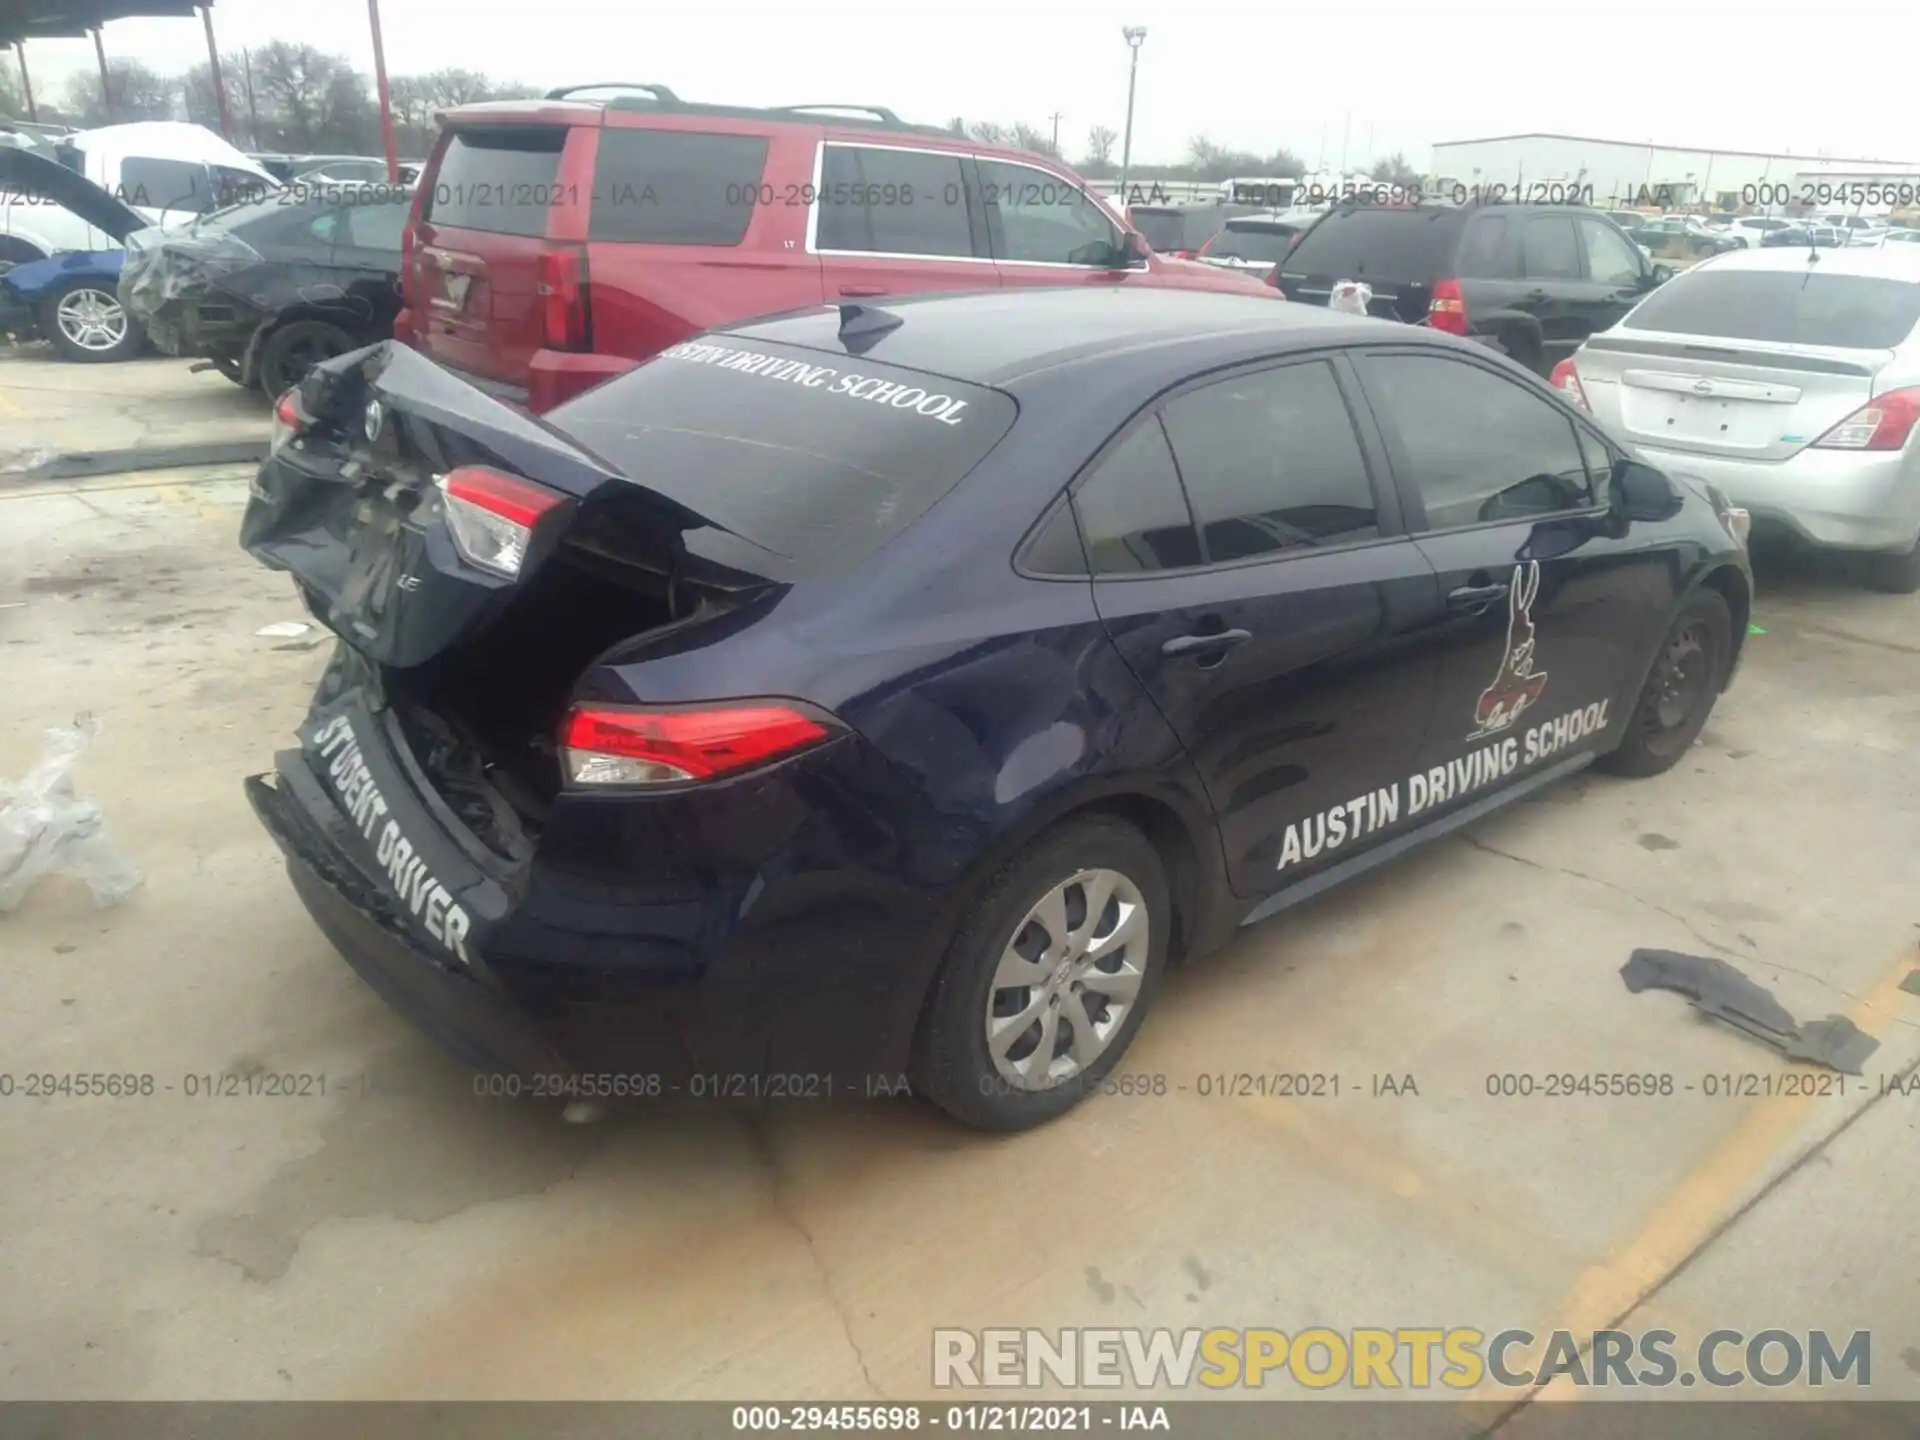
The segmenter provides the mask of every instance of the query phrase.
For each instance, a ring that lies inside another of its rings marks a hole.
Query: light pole
[[[1131,52],[1128,97],[1123,145],[1122,173],[1120,183],[1120,203],[1124,210],[1127,203],[1127,185],[1130,167],[1131,135],[1133,116],[1138,53],[1147,33],[1144,26],[1125,26],[1122,32]]]

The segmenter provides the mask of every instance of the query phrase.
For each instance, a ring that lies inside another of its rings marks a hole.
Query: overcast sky
[[[1264,153],[1284,144],[1312,166],[1361,165],[1397,150],[1425,170],[1433,142],[1535,130],[1702,147],[1893,160],[1920,158],[1911,35],[1897,0],[1829,0],[1817,6],[1751,6],[1635,0],[1571,6],[1544,0],[1456,0],[1447,4],[1363,0],[1347,5],[1126,0],[976,0],[968,5],[769,0],[545,0],[512,6],[480,0],[380,0],[390,74],[458,65],[538,86],[611,80],[660,81],[686,98],[749,104],[855,102],[888,105],[911,119],[940,123],[953,115],[1050,127],[1056,110],[1068,159],[1080,158],[1090,126],[1123,127],[1128,86],[1123,24],[1145,24],[1134,125],[1134,157],[1148,163],[1181,160],[1192,135]],[[310,42],[373,69],[366,0],[217,0],[213,16],[223,52],[279,38]],[[105,28],[107,52],[177,71],[206,58],[198,20],[124,20]],[[37,92],[57,97],[71,75],[95,66],[90,41],[37,41],[27,48]]]

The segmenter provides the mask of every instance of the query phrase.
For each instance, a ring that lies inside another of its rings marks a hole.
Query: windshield
[[[1205,252],[1209,257],[1240,259],[1255,262],[1277,264],[1286,254],[1298,231],[1288,228],[1235,228],[1231,226],[1216,236]]]
[[[1682,274],[1652,293],[1623,323],[1631,329],[1742,340],[1865,349],[1891,349],[1906,340],[1920,319],[1920,284],[1869,276],[1822,274],[1811,269],[1804,271],[1707,270]]]

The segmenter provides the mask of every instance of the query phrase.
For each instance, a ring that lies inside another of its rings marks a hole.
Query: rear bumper
[[[1642,444],[1638,447],[1650,463],[1669,472],[1694,474],[1717,485],[1733,502],[1751,512],[1756,529],[1783,529],[1814,545],[1855,550],[1893,550],[1911,547],[1920,535],[1920,448],[1911,442],[1902,452],[1874,453],[1806,449],[1787,461],[1770,463],[1730,460]]]

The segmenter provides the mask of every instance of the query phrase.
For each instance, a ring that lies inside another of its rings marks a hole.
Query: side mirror
[[[1648,288],[1653,288],[1663,284],[1672,278],[1673,274],[1672,268],[1664,264],[1654,264],[1648,274]]]
[[[1138,232],[1130,231],[1124,237],[1121,248],[1123,264],[1126,268],[1142,268],[1147,265],[1151,249],[1144,236]]]
[[[1663,472],[1633,460],[1623,459],[1615,463],[1609,481],[1609,506],[1613,514],[1626,521],[1657,523],[1670,519],[1682,509],[1682,498],[1672,482]]]

